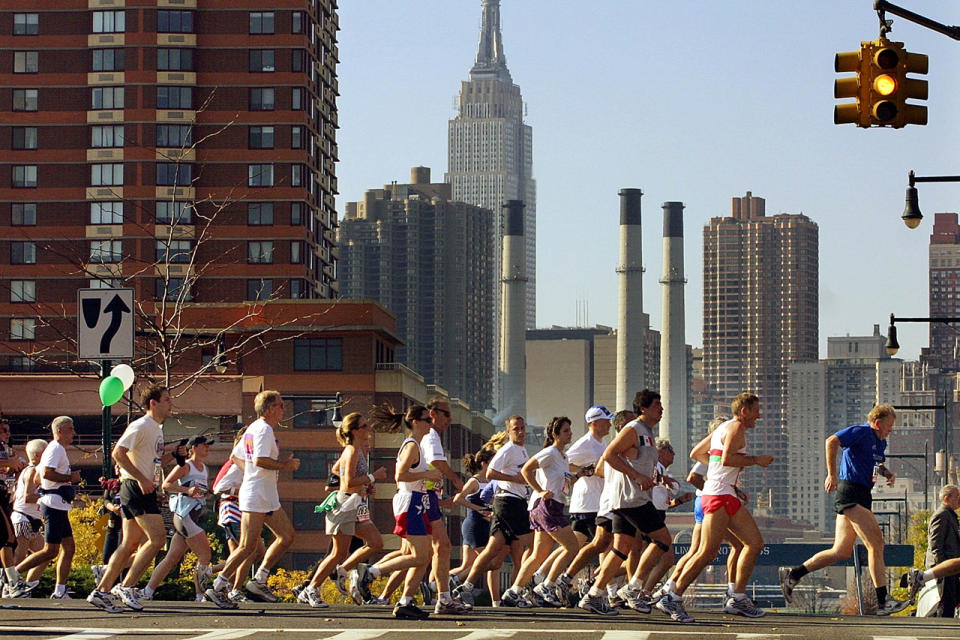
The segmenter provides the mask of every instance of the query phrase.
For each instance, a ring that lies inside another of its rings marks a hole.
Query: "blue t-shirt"
[[[839,479],[872,488],[874,484],[873,471],[876,465],[885,461],[886,441],[879,439],[869,424],[851,425],[839,431],[835,434],[838,438],[843,449],[841,463],[839,471]]]

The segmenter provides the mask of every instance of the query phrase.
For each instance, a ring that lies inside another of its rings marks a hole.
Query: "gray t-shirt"
[[[622,473],[607,465],[607,483],[612,485],[610,491],[612,510],[639,507],[651,501],[651,490],[642,490],[639,485]],[[658,454],[652,429],[639,419],[637,419],[624,426],[624,429],[631,428],[636,430],[638,454],[635,459],[626,460],[633,469],[641,474],[652,478],[655,473],[655,468],[658,461]]]

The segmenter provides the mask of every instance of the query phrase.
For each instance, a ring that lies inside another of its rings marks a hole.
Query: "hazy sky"
[[[534,175],[538,194],[538,326],[576,325],[578,300],[588,303],[590,324],[617,324],[618,189],[633,186],[644,190],[644,306],[654,328],[660,328],[662,203],[677,200],[685,203],[686,336],[688,344],[702,345],[702,228],[710,217],[730,215],[730,198],[750,192],[766,199],[766,214],[804,213],[820,226],[820,344],[824,356],[827,336],[869,334],[877,322],[885,329],[890,311],[902,316],[928,316],[927,246],[935,212],[959,211],[960,184],[919,184],[919,202],[925,217],[920,228],[908,231],[900,219],[909,168],[919,175],[959,175],[960,43],[896,17],[890,38],[930,57],[928,126],[870,130],[832,124],[834,53],[859,49],[859,41],[876,39],[879,24],[872,0],[812,0],[801,3],[778,0],[502,0],[501,19],[507,63],[528,107],[527,123],[533,126]],[[435,183],[447,169],[447,125],[455,113],[455,98],[475,59],[482,0],[342,0],[340,14],[338,209],[390,181],[409,182],[410,166],[431,166]],[[949,25],[960,23],[960,3],[944,0],[901,0],[896,3]],[[900,326],[901,357],[913,358],[927,342],[927,325]]]

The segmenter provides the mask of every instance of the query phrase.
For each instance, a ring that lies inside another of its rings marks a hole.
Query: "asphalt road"
[[[748,619],[704,611],[691,611],[698,622],[684,625],[674,623],[657,611],[647,616],[625,611],[616,617],[604,618],[577,610],[528,610],[480,608],[465,617],[437,616],[421,623],[393,619],[390,608],[335,606],[322,611],[295,604],[241,605],[240,609],[226,613],[206,603],[149,602],[141,613],[108,614],[79,599],[67,602],[36,599],[1,602],[18,608],[0,608],[0,640],[129,640],[229,640],[240,637],[261,640],[411,640],[411,633],[419,640],[481,640],[514,638],[528,640],[765,640],[805,638],[831,640],[880,640],[960,637],[960,621],[929,618],[900,618],[801,616],[770,613],[760,619]]]

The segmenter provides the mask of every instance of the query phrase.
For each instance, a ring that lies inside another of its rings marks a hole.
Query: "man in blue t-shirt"
[[[889,487],[895,483],[895,475],[884,467],[886,439],[892,432],[895,420],[895,410],[890,404],[880,404],[871,409],[866,424],[853,425],[839,431],[826,439],[826,454],[827,476],[823,485],[828,493],[836,491],[835,506],[836,513],[835,540],[832,548],[818,553],[796,568],[780,567],[780,578],[783,594],[788,604],[792,603],[792,593],[801,578],[809,573],[849,558],[852,554],[857,537],[862,539],[868,550],[868,566],[876,589],[877,601],[877,615],[889,615],[905,609],[911,603],[890,598],[887,591],[883,535],[875,516],[872,512],[872,489],[878,476],[884,476]],[[836,462],[837,453],[841,448],[843,454],[838,475]]]

